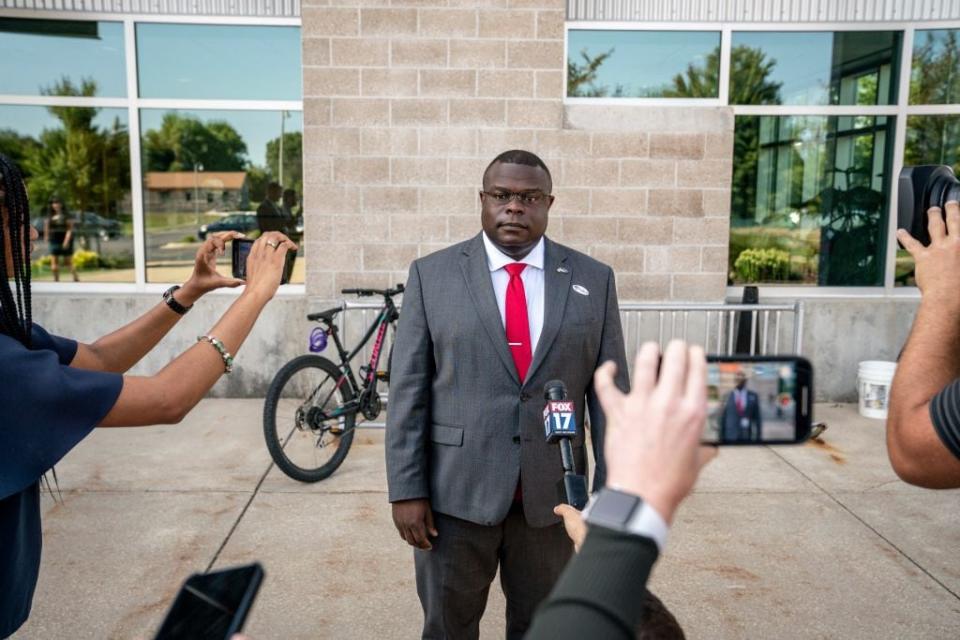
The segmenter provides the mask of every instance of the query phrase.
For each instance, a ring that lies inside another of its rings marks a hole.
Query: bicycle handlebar
[[[359,288],[350,288],[341,290],[341,293],[345,295],[356,295],[361,297],[365,296],[382,295],[385,297],[391,297],[403,293],[405,286],[401,283],[394,288],[383,290]]]

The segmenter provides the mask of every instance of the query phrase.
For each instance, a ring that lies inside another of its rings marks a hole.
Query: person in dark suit
[[[725,441],[759,441],[762,431],[762,423],[758,395],[753,391],[746,389],[748,377],[741,371],[737,371],[735,378],[737,387],[728,394],[723,412],[721,416],[721,432]]]
[[[267,186],[265,199],[259,205],[256,212],[256,217],[259,230],[263,233],[270,231],[275,231],[288,232],[292,224],[292,217],[286,215],[281,207],[276,204],[281,197],[283,190],[280,184],[276,182],[270,182]]]
[[[486,169],[480,194],[482,232],[469,240],[415,261],[411,266],[393,354],[386,436],[387,478],[394,521],[402,538],[413,546],[418,593],[424,612],[423,638],[477,638],[490,585],[499,568],[506,601],[506,637],[522,638],[539,603],[546,597],[573,551],[554,508],[558,501],[557,483],[564,476],[558,446],[545,443],[542,412],[544,383],[554,379],[563,380],[576,407],[578,434],[572,446],[578,472],[585,473],[584,408],[589,411],[595,458],[594,488],[604,484],[603,435],[605,421],[592,385],[593,371],[608,359],[619,364],[618,384],[627,389],[625,351],[612,268],[544,237],[553,196],[550,171],[537,155],[518,149],[500,154]]]

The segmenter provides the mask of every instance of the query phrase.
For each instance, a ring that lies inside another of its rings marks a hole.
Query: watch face
[[[607,490],[599,497],[591,508],[590,519],[600,523],[607,523],[619,525],[626,525],[640,501],[638,497],[615,491]]]

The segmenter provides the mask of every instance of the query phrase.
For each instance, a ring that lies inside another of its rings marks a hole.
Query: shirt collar
[[[485,232],[482,233],[489,271],[494,272],[503,268],[507,265],[515,262],[519,262],[538,269],[543,270],[545,257],[545,244],[543,236],[529,254],[519,261],[514,260],[502,252],[489,238]]]

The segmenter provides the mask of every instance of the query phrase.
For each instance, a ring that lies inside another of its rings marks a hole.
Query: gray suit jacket
[[[522,476],[524,514],[529,525],[540,528],[560,521],[551,511],[558,502],[557,485],[563,474],[559,446],[546,444],[542,415],[544,383],[554,379],[563,380],[577,409],[578,434],[573,443],[578,473],[587,474],[583,424],[584,406],[588,406],[597,463],[594,488],[605,482],[602,455],[604,419],[592,387],[593,371],[607,359],[618,364],[618,385],[628,388],[624,343],[612,268],[583,254],[548,240],[545,246],[545,315],[543,329],[525,382],[521,385],[507,343],[480,234],[472,239],[417,260],[411,265],[391,365],[391,380],[386,433],[386,461],[390,502],[427,497],[435,511],[483,525],[497,524],[505,518],[511,506],[518,480]]]

